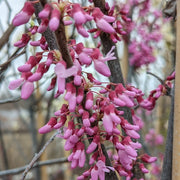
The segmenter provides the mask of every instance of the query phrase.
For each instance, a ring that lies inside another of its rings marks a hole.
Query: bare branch
[[[63,163],[67,163],[68,162],[67,158],[56,158],[58,159],[53,159],[44,161],[36,162],[32,167],[32,169],[38,167],[49,165],[59,164]],[[2,171],[0,171],[0,177],[6,176],[9,175],[15,175],[20,173],[24,171],[28,166],[28,165],[25,166],[13,169]]]
[[[19,96],[18,98],[10,99],[0,100],[0,104],[4,104],[17,102],[21,100],[21,98]]]
[[[15,28],[11,23],[6,31],[5,31],[0,39],[0,49],[8,42],[9,38],[9,37]]]
[[[59,134],[59,132],[55,132],[57,133],[54,133],[51,137],[46,143],[43,147],[39,152],[40,153],[35,154],[35,155],[29,164],[26,168],[24,172],[23,173],[22,178],[21,176],[21,180],[24,180],[27,174],[33,166],[35,163],[39,158],[45,150],[50,143],[54,140],[57,134]]]
[[[147,74],[154,76],[157,80],[159,80],[161,84],[164,84],[164,81],[159,77],[151,72],[147,72]]]
[[[22,49],[24,50],[18,54],[17,53],[19,52],[20,48],[18,48],[11,56],[6,62],[0,65],[0,74],[7,69],[11,62],[11,61],[25,53],[26,49]]]

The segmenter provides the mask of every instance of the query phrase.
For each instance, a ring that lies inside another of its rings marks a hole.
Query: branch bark
[[[164,155],[163,168],[161,178],[161,180],[170,180],[172,177],[172,164],[173,148],[173,129],[174,113],[174,88],[173,90],[171,102],[171,109],[170,116],[168,124],[168,128],[166,142],[165,154]]]
[[[15,25],[14,27],[11,23],[6,31],[5,31],[0,39],[0,50],[1,50],[3,46],[7,43],[11,34],[15,28]]]
[[[67,158],[56,158],[58,159],[53,159],[49,160],[36,162],[32,167],[31,169],[38,167],[57,164],[65,163],[69,162]],[[0,177],[11,175],[15,175],[20,173],[24,171],[28,166],[28,165],[25,166],[13,169],[6,170],[4,171],[0,171]]]

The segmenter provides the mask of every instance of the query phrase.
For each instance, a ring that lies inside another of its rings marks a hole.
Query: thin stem
[[[39,158],[48,146],[55,138],[59,132],[55,132],[57,133],[54,133],[51,137],[42,148],[39,152],[40,153],[35,154],[33,158],[29,164],[26,168],[24,172],[23,173],[22,178],[21,176],[21,180],[24,180],[27,174],[33,166],[35,163]]]

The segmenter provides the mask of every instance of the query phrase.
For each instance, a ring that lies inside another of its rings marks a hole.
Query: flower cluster
[[[28,99],[34,90],[34,82],[39,81],[52,65],[54,70],[50,85],[47,90],[50,91],[57,88],[55,98],[62,96],[67,101],[50,119],[48,123],[39,129],[39,133],[43,134],[55,130],[60,130],[61,136],[65,141],[65,150],[73,150],[68,159],[71,163],[71,168],[84,167],[85,162],[90,164],[91,168],[78,177],[79,180],[84,179],[90,176],[93,179],[105,179],[105,172],[116,171],[122,176],[129,178],[133,177],[132,169],[136,164],[143,173],[148,172],[143,163],[151,163],[155,161],[156,157],[151,157],[146,154],[139,156],[137,150],[141,148],[141,144],[134,140],[138,140],[140,136],[138,131],[142,128],[143,123],[139,117],[135,115],[134,107],[140,106],[146,109],[150,110],[154,108],[155,102],[164,91],[174,76],[170,76],[165,85],[160,86],[149,95],[148,99],[144,99],[142,91],[130,85],[124,86],[121,83],[117,84],[106,82],[100,82],[90,73],[86,71],[86,67],[93,65],[95,71],[106,77],[110,76],[111,72],[106,62],[116,59],[114,52],[114,47],[104,56],[98,47],[92,48],[87,47],[82,43],[78,43],[74,40],[70,40],[67,45],[72,61],[72,66],[69,66],[59,50],[50,50],[43,34],[49,26],[51,31],[58,30],[60,23],[67,25],[74,24],[79,34],[84,37],[88,37],[90,33],[95,32],[95,37],[99,36],[101,32],[108,33],[113,41],[116,42],[122,38],[119,38],[127,33],[124,30],[131,21],[127,16],[129,10],[124,7],[118,8],[114,5],[111,9],[106,3],[107,16],[98,8],[87,7],[83,8],[79,4],[66,1],[57,3],[50,3],[45,5],[43,10],[37,15],[41,22],[40,25],[30,27],[27,33],[23,34],[21,39],[14,45],[18,47],[24,47],[30,42],[30,46],[38,46],[43,50],[30,57],[24,65],[18,67],[18,71],[21,72],[21,78],[10,82],[9,89],[15,89],[21,86],[21,99]],[[17,14],[13,20],[13,25],[18,26],[27,23],[35,11],[34,6],[35,2],[27,1],[20,13]],[[115,149],[114,153],[110,158],[112,162],[112,167],[106,165],[105,157],[103,153],[102,146],[106,142],[111,143]],[[131,110],[133,122],[125,118],[124,113],[124,108]],[[85,25],[88,21],[94,21],[97,28],[86,30]],[[31,41],[33,36],[38,33],[42,35],[39,41]],[[85,154],[91,155],[89,162],[86,162]],[[84,145],[88,138],[89,144],[87,148]],[[118,19],[117,10],[118,9],[121,19]],[[68,15],[72,20],[65,20]]]
[[[138,1],[132,1],[131,4],[136,5],[136,7],[138,14],[138,19],[135,20],[134,27],[135,30],[131,32],[133,34],[130,39],[129,47],[129,51],[131,55],[129,60],[131,65],[137,68],[141,67],[143,65],[147,65],[154,62],[156,59],[155,54],[155,50],[157,47],[158,42],[162,39],[161,26],[159,22],[161,22],[162,14],[162,12],[153,9],[152,5],[150,0],[145,1],[141,1],[137,0]]]
[[[157,134],[154,129],[150,129],[148,134],[146,134],[145,139],[147,143],[151,146],[156,146],[154,145],[158,146],[156,145],[162,145],[164,140],[163,136],[161,134]]]

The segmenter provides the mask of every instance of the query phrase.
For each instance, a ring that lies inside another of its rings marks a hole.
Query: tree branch
[[[17,102],[21,100],[21,98],[19,96],[18,98],[10,99],[0,100],[0,104],[4,104]]]
[[[5,31],[0,39],[0,51],[1,49],[8,41],[11,34],[15,28],[15,25],[14,27],[11,23],[6,31]]]
[[[21,180],[24,180],[27,174],[33,166],[37,160],[38,160],[41,155],[45,150],[50,143],[54,140],[56,136],[59,132],[55,132],[57,133],[54,133],[51,137],[46,143],[43,147],[39,152],[40,153],[35,154],[35,155],[29,164],[26,168],[24,172],[23,173],[22,178],[21,176]]]
[[[66,159],[68,158],[56,158],[58,159],[54,159],[43,161],[37,162],[33,165],[31,169],[38,167],[49,165],[51,165],[65,163],[70,162]],[[25,166],[13,169],[2,171],[0,171],[0,177],[6,176],[9,175],[15,175],[20,173],[24,171],[28,166],[28,165]]]
[[[174,87],[173,90],[171,102],[171,110],[169,119],[168,124],[168,128],[166,142],[165,152],[164,156],[163,167],[162,171],[161,180],[168,180],[172,178],[172,162],[173,146],[173,130],[174,114]]]

